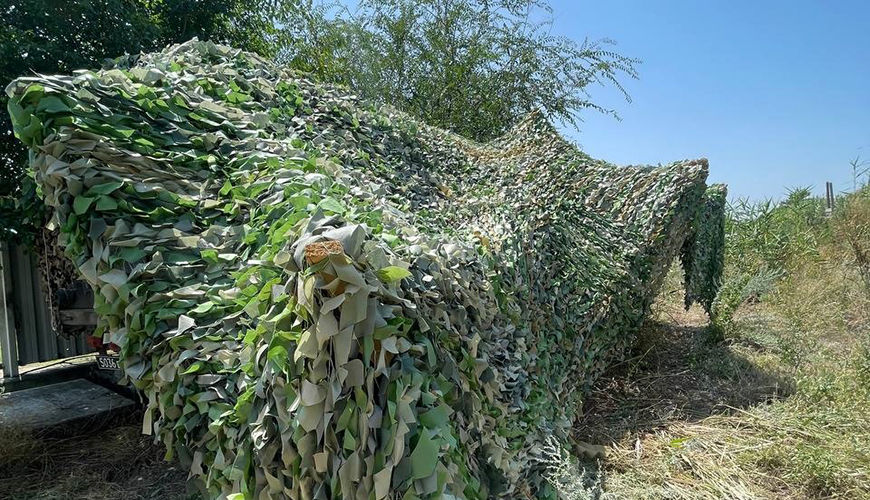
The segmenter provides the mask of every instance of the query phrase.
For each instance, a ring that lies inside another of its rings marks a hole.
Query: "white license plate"
[[[102,355],[98,355],[96,358],[98,368],[104,370],[121,370],[118,362],[118,357],[114,356]]]

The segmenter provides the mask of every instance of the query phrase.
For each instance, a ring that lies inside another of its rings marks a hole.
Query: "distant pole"
[[[825,212],[826,216],[830,216],[832,214],[834,206],[834,195],[833,186],[831,182],[826,182],[826,208]]]

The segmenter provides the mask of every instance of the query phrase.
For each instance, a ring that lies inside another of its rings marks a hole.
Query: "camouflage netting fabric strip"
[[[19,79],[7,89],[16,135],[32,149],[31,163],[68,255],[94,289],[104,342],[119,344],[126,376],[149,397],[143,430],[155,434],[186,463],[212,496],[255,498],[464,498],[553,496],[541,476],[541,444],[548,435],[566,440],[585,390],[609,363],[622,356],[665,274],[705,207],[706,160],[688,161],[657,168],[618,168],[583,155],[534,113],[499,140],[480,145],[423,124],[387,107],[377,107],[247,53],[212,44],[193,41],[119,63],[113,70]]]
[[[685,303],[687,310],[693,303],[698,302],[710,315],[713,303],[717,295],[724,267],[725,227],[725,208],[727,200],[727,186],[715,183],[706,190],[702,209],[698,212],[696,221],[693,227],[693,232],[685,241],[681,256],[682,263],[685,273]]]

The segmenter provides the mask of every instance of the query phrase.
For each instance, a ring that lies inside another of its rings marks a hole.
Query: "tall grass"
[[[822,201],[803,189],[794,189],[784,201],[756,203],[739,201],[731,205],[727,224],[726,267],[720,293],[714,305],[713,330],[725,339],[711,344],[712,336],[681,336],[682,353],[665,340],[673,326],[663,326],[645,337],[653,344],[645,347],[647,358],[666,359],[668,363],[637,363],[617,385],[640,386],[654,379],[663,379],[664,395],[678,401],[680,396],[666,393],[673,385],[702,397],[683,398],[694,404],[727,391],[726,404],[693,419],[690,411],[671,411],[665,418],[633,424],[614,438],[605,466],[604,498],[870,498],[870,186],[856,192],[838,197],[833,215],[826,217]],[[661,324],[686,328],[686,319],[675,312],[677,294],[664,294],[658,307]],[[779,379],[787,389],[770,392],[767,398],[743,398],[744,394],[765,394],[744,386]],[[642,394],[628,399],[655,407],[657,402]],[[756,371],[752,378],[732,372]],[[739,381],[732,387],[722,382],[731,379]],[[704,328],[696,313],[698,329]]]
[[[748,301],[756,302],[773,289],[776,282],[797,266],[807,262],[818,262],[820,248],[831,240],[831,232],[826,221],[822,199],[812,197],[809,188],[794,188],[783,202],[776,203],[771,201],[753,202],[742,199],[729,205],[726,221],[726,263],[722,286],[713,307],[714,327],[727,335],[733,327],[732,318],[739,305]]]

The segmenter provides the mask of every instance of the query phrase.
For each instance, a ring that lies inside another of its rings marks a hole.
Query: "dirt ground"
[[[191,498],[186,489],[186,475],[177,465],[163,460],[164,452],[162,445],[154,445],[150,438],[141,435],[141,414],[135,413],[111,422],[90,423],[85,429],[80,426],[54,430],[50,434],[28,435],[8,429],[0,430],[0,498],[14,500],[78,499],[107,500],[136,499],[171,500]]]
[[[649,319],[639,333],[636,345],[626,360],[610,368],[595,384],[592,393],[584,402],[584,415],[575,427],[579,440],[602,444],[618,443],[651,432],[672,422],[696,422],[718,414],[727,414],[784,397],[793,392],[793,383],[789,378],[777,376],[768,369],[762,369],[746,357],[740,355],[728,344],[710,342],[707,329],[708,319],[697,305],[686,312],[675,306],[657,310],[656,319]]]

